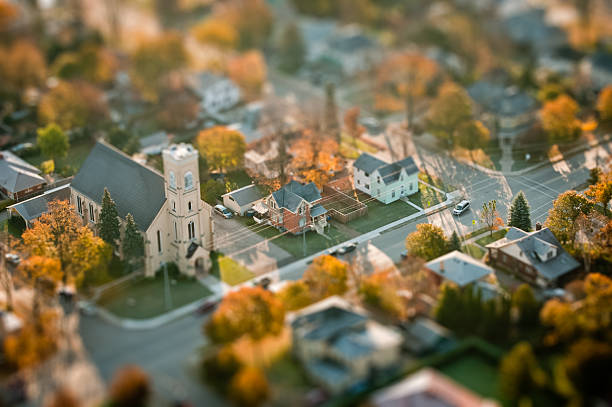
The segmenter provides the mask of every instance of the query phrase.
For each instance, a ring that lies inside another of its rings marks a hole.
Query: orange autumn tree
[[[598,97],[597,103],[596,107],[600,117],[603,122],[612,122],[612,84],[603,89]]]
[[[270,394],[270,390],[268,382],[264,373],[259,369],[255,367],[244,367],[235,375],[231,381],[229,394],[231,399],[235,401],[237,405],[249,407],[256,407],[262,405],[268,398]]]
[[[234,49],[238,44],[239,36],[237,30],[229,22],[216,18],[209,18],[196,25],[192,30],[192,34],[200,43],[214,46],[225,49]]]
[[[340,156],[338,143],[333,138],[321,136],[317,131],[308,129],[303,131],[301,136],[292,144],[291,151],[293,156],[291,165],[300,176],[307,182],[313,182],[320,188],[327,182],[333,173],[342,169],[343,162]]]
[[[6,48],[0,48],[0,81],[2,85],[0,93],[20,94],[30,87],[40,87],[44,84],[47,74],[47,68],[45,58],[43,54],[39,48],[31,42],[24,40],[20,40]]]
[[[323,255],[314,259],[312,263],[305,272],[302,279],[310,288],[311,294],[314,301],[322,299],[331,296],[344,294],[348,288],[348,264],[330,255]]]
[[[117,372],[115,374],[109,390],[109,405],[115,407],[143,407],[147,406],[152,393],[151,383],[149,377],[140,367],[133,365],[127,365]]]
[[[597,183],[589,186],[589,189],[585,193],[588,197],[601,204],[603,208],[604,215],[608,216],[609,212],[608,208],[612,197],[612,165],[607,173],[601,174]]]
[[[58,316],[56,311],[50,310],[46,310],[41,312],[37,320],[26,321],[23,327],[16,333],[8,336],[4,342],[4,351],[7,361],[20,369],[32,367],[43,361],[53,354],[57,348],[57,338],[59,334]]]
[[[10,2],[6,0],[0,0],[0,31],[7,27],[17,18],[19,13],[17,8]]]
[[[38,321],[40,314],[40,304],[41,286],[44,281],[51,282],[54,286],[61,282],[62,278],[61,265],[58,259],[35,255],[30,257],[21,263],[18,268],[19,272],[24,275],[27,281],[30,281],[33,287],[33,294],[32,313],[34,321]]]
[[[281,302],[271,293],[260,287],[244,287],[237,291],[227,294],[205,327],[206,334],[214,343],[229,343],[243,337],[247,337],[253,340],[258,341],[269,335],[274,336],[280,334],[284,326],[285,311]]]
[[[372,274],[364,278],[361,282],[359,289],[359,293],[364,303],[379,310],[391,318],[400,320],[406,318],[406,308],[401,298],[398,294],[398,287],[400,283],[399,279],[394,277],[393,273],[388,271],[383,271]]]
[[[265,61],[261,52],[253,50],[234,57],[229,60],[227,66],[227,74],[241,89],[246,100],[253,100],[258,98],[262,95],[263,86],[266,80],[267,74],[267,70]]]
[[[540,112],[542,127],[547,132],[550,143],[569,142],[574,140],[580,135],[581,129],[580,122],[576,116],[579,111],[579,105],[569,96],[564,94],[559,96],[555,100],[548,101],[544,104]]]

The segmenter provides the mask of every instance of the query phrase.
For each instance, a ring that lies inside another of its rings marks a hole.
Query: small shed
[[[265,196],[257,185],[251,184],[223,195],[223,205],[229,209],[242,216],[257,203],[262,200]]]

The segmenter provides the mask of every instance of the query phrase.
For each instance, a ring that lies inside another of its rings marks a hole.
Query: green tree
[[[490,132],[480,121],[474,120],[470,120],[462,123],[457,132],[457,144],[462,147],[469,150],[472,152],[477,149],[486,147],[490,140]]]
[[[238,131],[221,126],[217,126],[201,131],[196,138],[196,145],[201,154],[204,155],[208,164],[211,169],[222,170],[229,170],[242,167],[244,162],[244,154],[246,150],[246,144],[244,136]]]
[[[118,241],[120,238],[120,228],[119,217],[115,203],[106,187],[104,191],[102,199],[102,206],[97,226],[99,235],[104,241],[111,245],[114,249],[118,249]]]
[[[448,253],[448,246],[446,238],[442,229],[438,226],[426,223],[417,225],[417,230],[408,235],[406,239],[406,247],[410,255],[416,256],[428,261]]]
[[[217,204],[218,197],[226,193],[226,187],[222,183],[217,181],[213,179],[209,179],[202,185],[201,190],[201,197],[204,201],[213,206]]]
[[[553,203],[553,207],[549,212],[545,225],[549,228],[561,243],[573,243],[575,236],[575,222],[579,215],[583,214],[587,215],[593,208],[593,204],[589,199],[574,191],[566,191],[558,196]]]
[[[68,137],[57,124],[51,123],[45,127],[37,129],[37,144],[43,154],[54,161],[58,158],[62,158],[66,156],[69,148],[70,147]]]
[[[465,90],[453,83],[446,83],[440,89],[427,114],[427,127],[432,134],[442,140],[446,141],[448,145],[454,146],[458,131],[464,123],[469,122],[472,118],[472,105],[470,99]]]
[[[280,63],[279,68],[288,73],[294,73],[300,69],[304,63],[305,51],[306,53],[305,47],[299,28],[295,23],[290,23],[285,29],[279,45]]]
[[[460,251],[461,249],[461,242],[456,230],[454,230],[448,243],[448,250],[451,251],[456,251],[454,250]]]
[[[510,352],[503,358],[500,368],[500,377],[501,389],[504,395],[509,399],[515,402],[529,399],[529,395],[535,390],[544,386],[548,379],[545,372],[540,367],[531,346],[528,342],[521,342],[514,346]]]
[[[527,284],[521,284],[512,295],[512,303],[517,311],[520,324],[524,326],[533,326],[538,324],[539,320],[540,303],[535,298],[532,288]]]
[[[508,222],[508,226],[515,227],[528,232],[531,230],[531,226],[530,209],[528,202],[522,191],[520,191],[514,199],[510,208]]]
[[[144,256],[144,239],[138,228],[136,223],[132,215],[128,213],[125,220],[126,222],[124,235],[122,243],[122,248],[123,254],[127,261],[131,263],[138,263]]]

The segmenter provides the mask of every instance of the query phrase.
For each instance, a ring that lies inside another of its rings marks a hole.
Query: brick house
[[[267,198],[266,203],[268,207],[270,221],[272,225],[282,230],[286,230],[294,234],[300,234],[313,229],[318,233],[323,233],[324,228],[327,224],[327,210],[321,205],[322,199],[320,192],[314,183],[302,184],[296,181],[291,181],[280,189],[274,192]]]
[[[41,176],[41,171],[37,168],[29,164],[9,151],[0,151],[0,200],[2,196],[17,201],[42,193],[47,183],[45,179]]]

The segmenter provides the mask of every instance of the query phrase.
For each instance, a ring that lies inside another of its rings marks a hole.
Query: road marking
[[[515,178],[514,180],[519,183],[523,185],[528,188],[535,189],[537,190],[537,186],[535,185],[530,185],[524,182],[522,182]],[[552,196],[542,191],[538,191],[542,194],[554,200],[558,197],[556,196]]]

